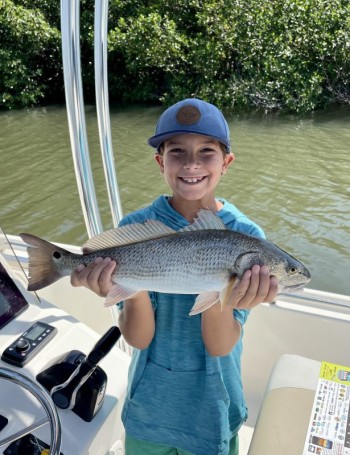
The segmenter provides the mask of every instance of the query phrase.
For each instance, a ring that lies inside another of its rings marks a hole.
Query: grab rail
[[[80,53],[80,15],[79,0],[61,0],[61,21],[63,68],[68,120],[73,159],[80,200],[88,236],[92,237],[102,232],[103,228],[99,211],[91,168],[90,156],[88,146],[82,89]],[[98,122],[101,150],[107,189],[113,223],[117,226],[122,216],[122,210],[114,164],[110,125],[107,74],[107,36],[108,14],[108,0],[95,0],[95,78],[96,98]],[[110,310],[115,324],[117,325],[118,315],[114,305]]]
[[[81,75],[80,41],[79,37],[80,31],[80,0],[61,0],[61,21],[62,43],[63,69],[68,121],[73,160],[81,205],[88,234],[91,237],[102,232],[103,228],[99,211],[91,168],[91,164],[87,138]],[[111,213],[114,226],[118,224],[122,216],[122,210],[115,167],[111,136],[107,74],[107,37],[108,15],[108,0],[95,0],[95,18],[94,22],[95,34],[94,44],[96,104],[101,151],[107,190]]]
[[[350,322],[350,296],[330,293],[306,288],[303,293],[283,293],[279,294],[274,302],[263,304],[264,306],[268,306],[277,310],[285,310],[300,313],[304,313],[311,316],[343,321],[347,323]]]
[[[114,226],[117,226],[122,217],[122,210],[115,167],[111,135],[109,108],[108,83],[107,76],[107,43],[108,21],[108,0],[95,0],[95,15],[94,28],[95,32],[94,43],[95,79],[96,103],[100,143],[104,169],[107,190],[112,218]]]
[[[343,308],[350,310],[350,296],[347,301],[341,299],[341,295],[334,297],[327,298],[323,297],[321,298],[318,296],[309,296],[305,293],[301,294],[295,293],[282,293],[278,295],[278,299],[294,300],[298,301],[298,300],[304,303],[306,302],[311,303],[317,304],[321,302],[323,304],[330,304],[336,307]]]
[[[87,139],[83,97],[81,75],[80,48],[80,33],[79,0],[61,0],[61,25],[63,66],[65,93],[66,100],[68,121],[71,145],[76,177],[80,199],[88,235],[91,237],[103,231],[97,202],[91,169],[91,165]]]

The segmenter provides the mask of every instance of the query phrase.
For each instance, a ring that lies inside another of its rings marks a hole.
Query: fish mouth
[[[283,287],[280,291],[279,293],[291,293],[297,291],[302,292],[304,291],[304,287],[306,284],[307,283],[303,283],[301,284],[291,285]]]
[[[207,176],[199,176],[187,177],[182,176],[178,177],[180,180],[187,184],[191,184],[192,185],[197,184],[201,182],[207,178]]]

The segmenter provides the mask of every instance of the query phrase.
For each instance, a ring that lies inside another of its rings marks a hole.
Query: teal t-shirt
[[[228,453],[230,439],[235,435],[247,417],[247,410],[241,380],[241,366],[242,340],[238,341],[230,354],[222,357],[214,357],[207,353],[201,336],[201,315],[188,316],[197,295],[172,294],[149,292],[155,313],[155,332],[152,342],[146,350],[134,350],[129,372],[129,380],[126,399],[122,414],[122,418],[126,431],[131,437],[182,449],[198,455],[224,455]],[[127,215],[121,222],[120,226],[155,218],[177,231],[190,223],[170,206],[168,196],[161,196],[149,206]],[[265,237],[261,228],[251,221],[233,205],[224,200],[220,199],[224,206],[217,214],[229,229],[246,233],[259,237]],[[233,315],[243,326],[249,313],[244,310],[234,310]]]

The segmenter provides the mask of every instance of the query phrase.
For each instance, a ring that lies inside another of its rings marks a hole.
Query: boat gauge
[[[35,323],[11,344],[4,351],[0,359],[14,366],[22,367],[38,353],[54,336],[57,332],[57,328],[43,322],[39,321]]]

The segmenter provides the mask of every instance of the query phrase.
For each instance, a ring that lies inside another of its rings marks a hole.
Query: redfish
[[[233,287],[253,265],[267,265],[270,273],[279,279],[279,292],[290,292],[301,288],[311,280],[311,274],[302,263],[269,241],[227,229],[222,220],[209,210],[200,210],[193,223],[178,232],[155,220],[132,224],[107,231],[90,239],[83,245],[82,254],[75,254],[30,234],[19,234],[28,245],[27,250],[29,258],[29,281],[28,290],[35,291],[47,286],[61,278],[71,274],[79,264],[88,265],[98,257],[109,257],[117,262],[117,267],[112,277],[113,285],[105,301],[106,306],[112,305],[129,298],[141,290],[180,294],[198,294],[190,314],[198,314],[220,301],[222,306],[226,305],[228,296]]]

